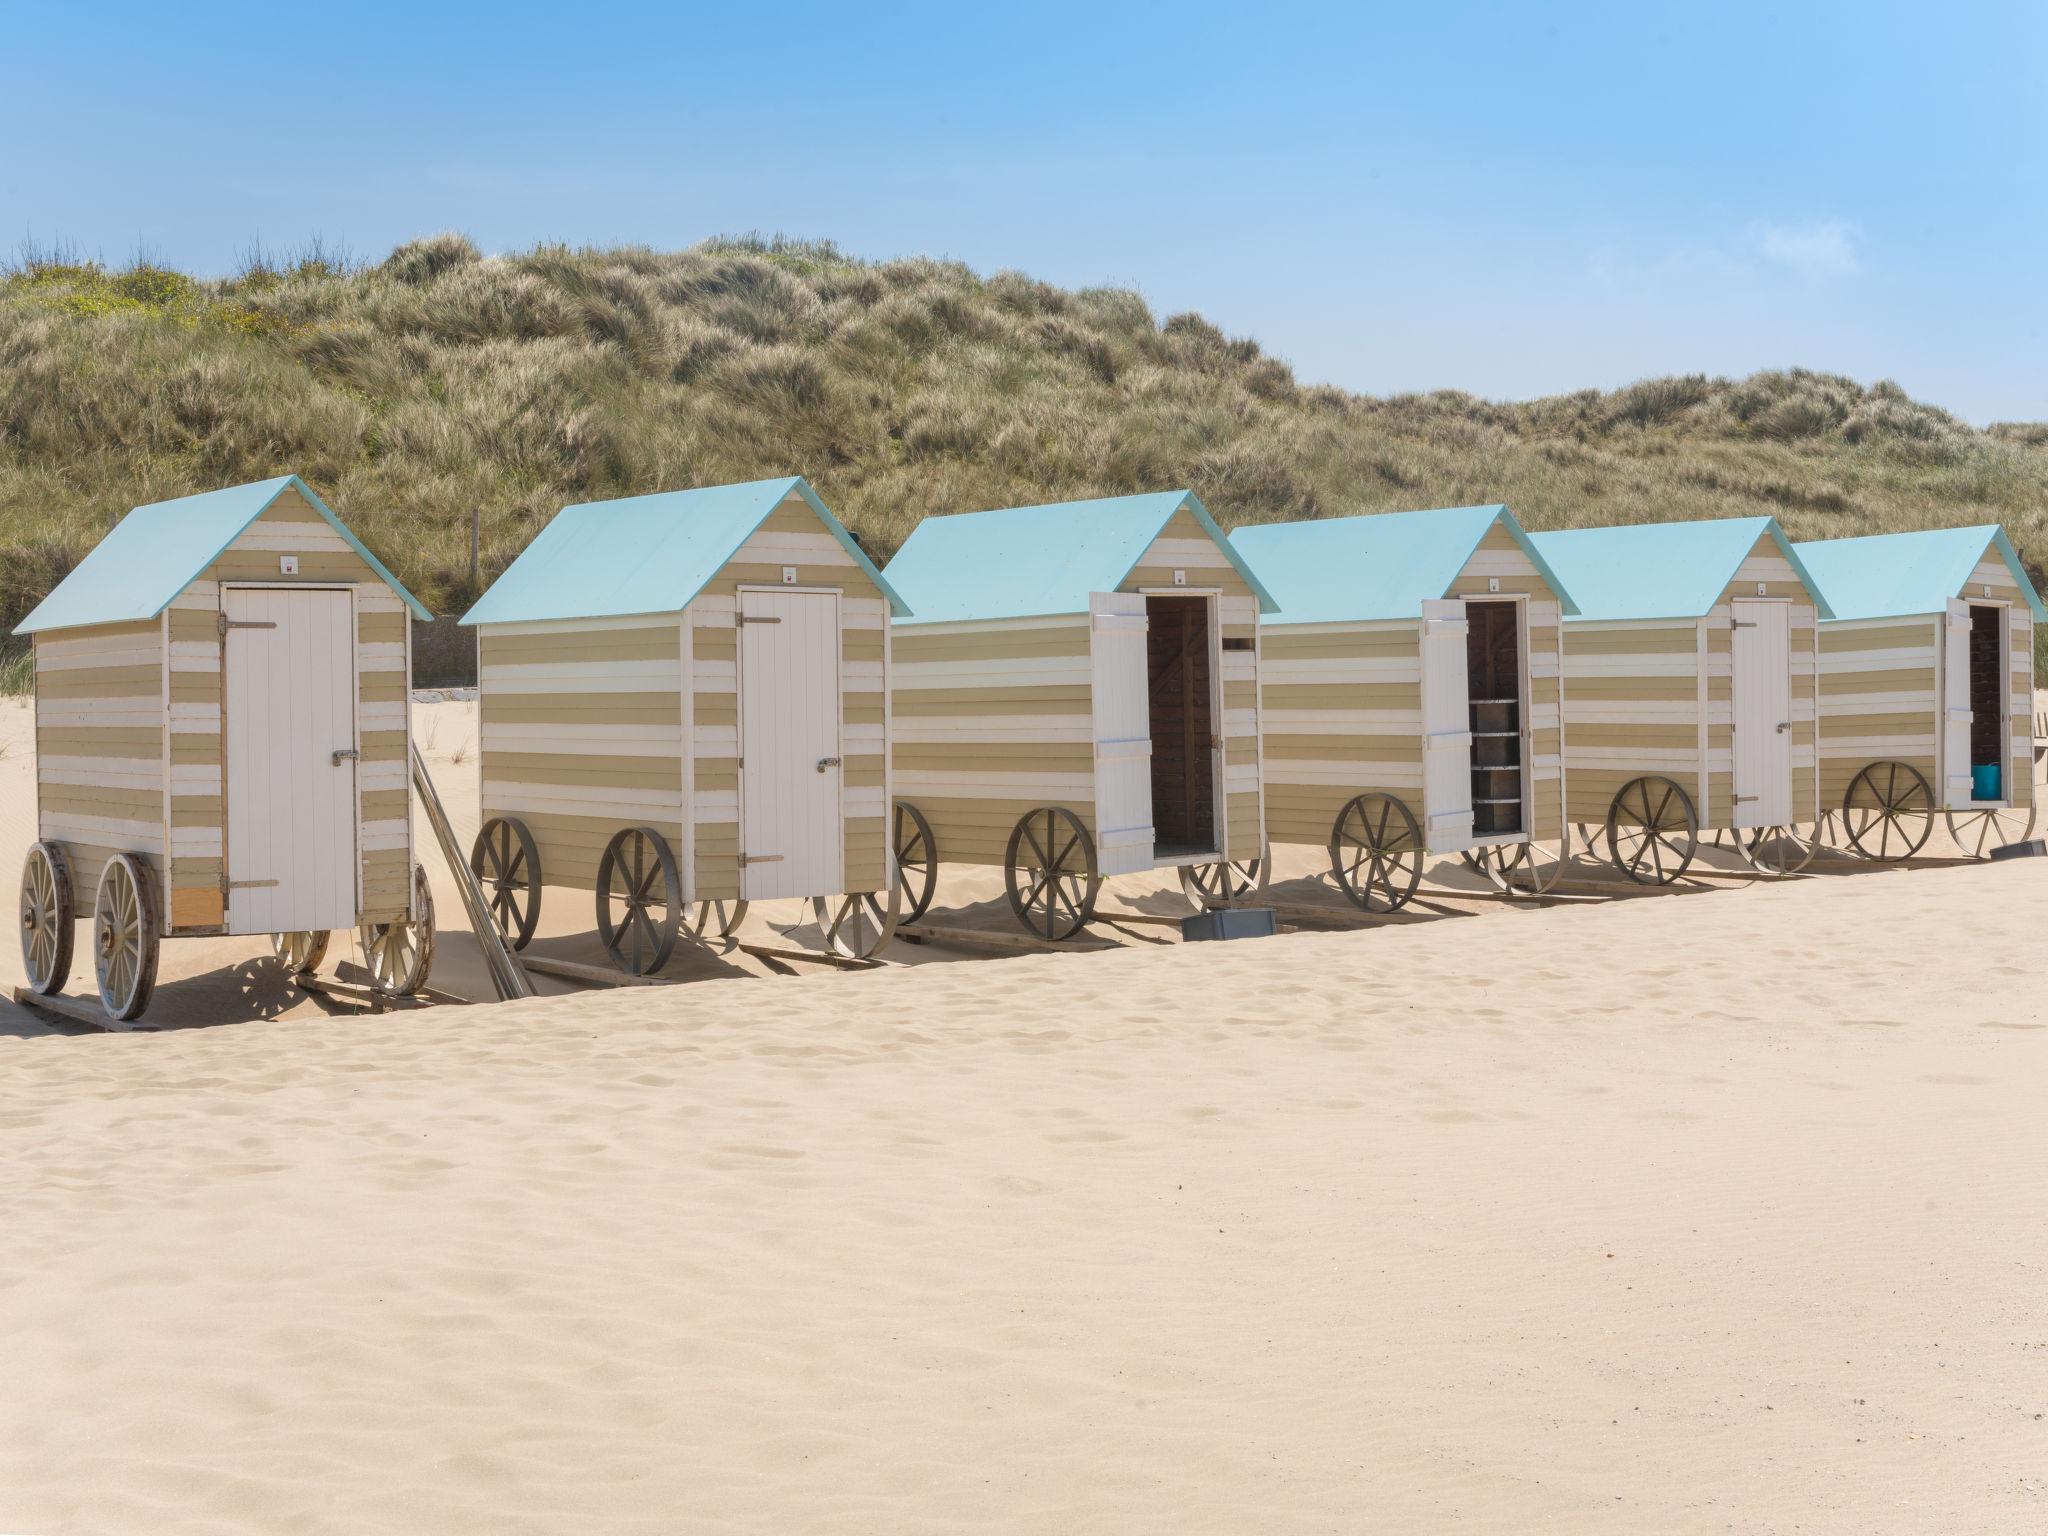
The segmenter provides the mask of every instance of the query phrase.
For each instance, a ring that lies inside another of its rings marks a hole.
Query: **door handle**
[[[338,767],[346,760],[360,760],[360,753],[357,749],[346,748],[334,750],[330,755],[332,766]]]
[[[1784,733],[1789,731],[1792,722],[1779,722],[1776,727],[1777,733]]]
[[[816,771],[821,774],[825,773],[827,769],[840,766],[842,762],[841,756],[828,756],[818,759],[816,766]]]

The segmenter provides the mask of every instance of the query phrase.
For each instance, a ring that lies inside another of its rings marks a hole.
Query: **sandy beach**
[[[1450,901],[1436,919],[1187,949],[1136,934],[1112,953],[991,958],[955,951],[869,973],[768,976],[747,965],[702,984],[360,1017],[290,992],[248,940],[167,942],[160,1030],[116,1034],[56,1029],[0,1003],[0,1221],[10,1260],[0,1272],[0,1530],[26,1532],[1127,1531],[2024,1532],[2048,1521],[2048,1163],[2040,1132],[2048,1063],[2042,963],[2048,861],[1886,872],[1831,866],[1810,880],[1532,910]],[[0,702],[0,858],[12,878],[32,829],[22,707]],[[445,705],[421,726],[460,829],[464,707]],[[474,996],[476,956],[451,932],[436,981]]]

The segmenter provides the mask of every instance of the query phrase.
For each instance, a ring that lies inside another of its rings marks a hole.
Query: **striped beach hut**
[[[1730,832],[1744,858],[1762,874],[1788,874],[1808,862],[1821,812],[1816,732],[1815,620],[1829,615],[1801,559],[1773,517],[1755,517],[1537,533],[1533,542],[1572,593],[1580,612],[1564,622],[1564,730],[1568,815],[1597,853],[1591,828],[1600,827],[1607,855],[1631,880],[1669,884],[1692,862],[1701,830]]]
[[[1507,507],[1493,505],[1336,518],[1238,528],[1231,539],[1281,604],[1263,626],[1261,667],[1268,839],[1271,843],[1326,846],[1337,885],[1368,912],[1404,905],[1418,886],[1427,854],[1462,854],[1505,889],[1535,894],[1555,882],[1565,842],[1565,779],[1560,739],[1560,623],[1574,603]]]
[[[1258,681],[1260,615],[1273,601],[1193,493],[1175,491],[932,517],[919,524],[885,572],[913,613],[892,627],[896,850],[913,916],[930,905],[939,861],[1004,868],[1011,907],[1026,930],[1043,939],[1066,938],[1088,923],[1103,877],[1173,866],[1198,903],[1230,899],[1265,877]]]
[[[375,983],[391,993],[423,986],[431,955],[432,905],[413,855],[409,747],[410,619],[429,615],[302,479],[288,476],[134,508],[15,630],[34,637],[38,837],[22,877],[22,934],[30,986],[47,994],[61,990],[69,973],[78,903],[92,901],[92,951],[100,999],[110,1018],[132,1021],[148,1005],[162,937],[264,933],[295,974],[317,966],[332,930],[359,926]]]
[[[1820,739],[1822,800],[1848,849],[1885,862],[1920,851],[1940,811],[1960,849],[1977,857],[2029,836],[2036,821],[2031,757],[2034,624],[2048,614],[2015,551],[1999,526],[1987,525],[1800,543],[1798,549],[1834,614],[1820,625]]]
[[[896,885],[889,872],[888,619],[904,607],[854,538],[801,478],[790,477],[565,506],[460,621],[478,630],[482,825],[471,858],[502,931],[520,948],[532,938],[545,885],[594,894],[598,934],[613,964],[646,975],[666,964],[677,937],[729,936],[752,900],[808,897],[830,948],[866,957],[888,940]]]

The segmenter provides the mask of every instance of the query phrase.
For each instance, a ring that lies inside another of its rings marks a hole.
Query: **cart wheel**
[[[893,849],[899,873],[903,907],[900,921],[916,922],[927,910],[934,894],[939,860],[935,837],[925,816],[911,802],[897,801],[894,807],[893,830]]]
[[[1102,881],[1091,836],[1076,816],[1064,807],[1042,807],[1027,813],[1014,827],[1006,848],[1005,884],[1014,914],[1029,933],[1052,942],[1070,937],[1090,922]]]
[[[1483,851],[1480,867],[1496,889],[1511,896],[1538,897],[1552,889],[1563,875],[1569,861],[1569,840],[1554,852],[1548,845],[1531,842],[1496,846]]]
[[[297,931],[271,935],[273,951],[290,976],[296,977],[310,974],[316,970],[328,951],[331,936],[328,931]]]
[[[424,866],[415,865],[413,881],[413,915],[390,923],[363,924],[359,937],[374,989],[392,997],[416,995],[425,985],[431,970],[435,944],[434,906]]]
[[[1853,779],[1843,800],[1842,819],[1844,830],[1853,851],[1876,862],[1898,862],[1917,854],[1931,835],[1934,822],[1934,798],[1925,778],[1913,766],[1893,760],[1866,765]]]
[[[46,996],[60,991],[68,979],[72,961],[76,915],[68,859],[60,845],[41,840],[31,846],[24,861],[20,905],[22,950],[25,976],[31,989]]]
[[[680,918],[680,932],[695,941],[703,942],[711,938],[728,939],[738,930],[748,910],[749,903],[745,900],[717,899],[698,903],[693,912]]]
[[[1341,890],[1355,905],[1369,912],[1391,912],[1406,904],[1419,884],[1425,851],[1421,829],[1409,808],[1398,798],[1375,792],[1355,797],[1345,805],[1334,822],[1328,846],[1332,873]]]
[[[1964,854],[1973,858],[1986,858],[1996,849],[2024,841],[2031,833],[2035,823],[2035,809],[2031,806],[1952,811],[1945,814],[1952,839]]]
[[[901,912],[902,884],[893,878],[884,892],[864,892],[813,898],[813,911],[827,949],[846,958],[866,960],[878,953],[892,939]]]
[[[1697,852],[1699,823],[1693,803],[1683,787],[1663,776],[1645,776],[1627,782],[1612,801],[1605,826],[1609,856],[1615,867],[1636,883],[1665,886],[1681,877]]]
[[[1738,851],[1757,872],[1776,879],[1802,871],[1815,855],[1821,834],[1817,826],[1812,837],[1802,836],[1797,826],[1786,825],[1740,830],[1735,833]]]
[[[540,908],[543,877],[538,849],[524,823],[514,818],[492,818],[483,824],[471,849],[470,866],[484,888],[486,901],[494,923],[515,951],[525,948],[534,935]]]
[[[1270,875],[1270,856],[1262,856],[1244,860],[1227,860],[1215,863],[1181,866],[1178,872],[1182,891],[1199,911],[1226,907],[1261,894],[1265,889]]]
[[[97,887],[93,925],[95,970],[102,1007],[115,1022],[131,1022],[142,1014],[153,992],[159,955],[159,934],[153,880],[144,861],[136,854],[118,853],[108,859]]]
[[[629,974],[648,975],[659,971],[669,960],[680,925],[681,890],[678,866],[668,843],[657,830],[645,826],[624,829],[613,837],[601,858],[596,885],[596,911],[600,938],[613,964]]]

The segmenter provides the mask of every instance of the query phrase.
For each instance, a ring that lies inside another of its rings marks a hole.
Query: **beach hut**
[[[422,986],[431,955],[432,905],[413,855],[409,747],[410,618],[429,615],[302,480],[289,476],[134,508],[15,630],[33,636],[39,841],[30,849],[22,882],[22,936],[30,986],[48,995],[62,989],[71,965],[74,912],[89,897],[93,959],[102,1006],[118,1022],[140,1016],[153,988],[162,937],[266,933],[295,974],[317,966],[332,930],[358,926],[376,985],[393,994]]]
[[[1976,857],[2029,836],[2035,823],[2037,794],[2032,775],[2033,625],[2048,613],[2002,529],[1988,525],[1800,543],[1797,548],[1835,615],[1820,625],[1822,802],[1850,850],[1883,862],[1906,858],[1924,846],[1939,810],[1961,850]]]
[[[1231,540],[1281,604],[1263,627],[1261,660],[1267,832],[1270,843],[1327,846],[1333,877],[1349,899],[1366,911],[1390,911],[1407,903],[1420,881],[1426,854],[1462,854],[1504,889],[1534,895],[1554,884],[1565,853],[1565,780],[1560,742],[1560,623],[1573,601],[1506,506],[1495,505],[1346,517],[1238,528]]]
[[[1815,619],[1830,612],[1775,518],[1757,517],[1536,533],[1532,540],[1580,607],[1564,624],[1564,738],[1568,815],[1597,853],[1590,827],[1601,827],[1607,856],[1633,881],[1666,885],[1690,866],[1701,830],[1731,833],[1739,853],[1761,874],[1791,874],[1812,857],[1813,840],[1798,829],[1817,826],[1821,815],[1816,737]]]
[[[1103,877],[1173,867],[1198,904],[1234,899],[1265,879],[1258,684],[1260,615],[1273,601],[1195,495],[1177,491],[931,517],[917,527],[885,572],[913,611],[892,627],[896,848],[913,916],[931,903],[938,862],[1003,867],[1012,911],[1030,933],[1047,941],[1069,937],[1089,922]]]
[[[612,963],[631,974],[650,974],[665,965],[678,935],[730,935],[752,900],[809,897],[830,948],[864,958],[884,944],[893,925],[888,823],[887,619],[904,608],[857,542],[801,478],[783,478],[565,506],[460,621],[478,630],[482,825],[471,856],[501,928],[517,947],[532,939],[544,886],[594,893],[598,934]]]

